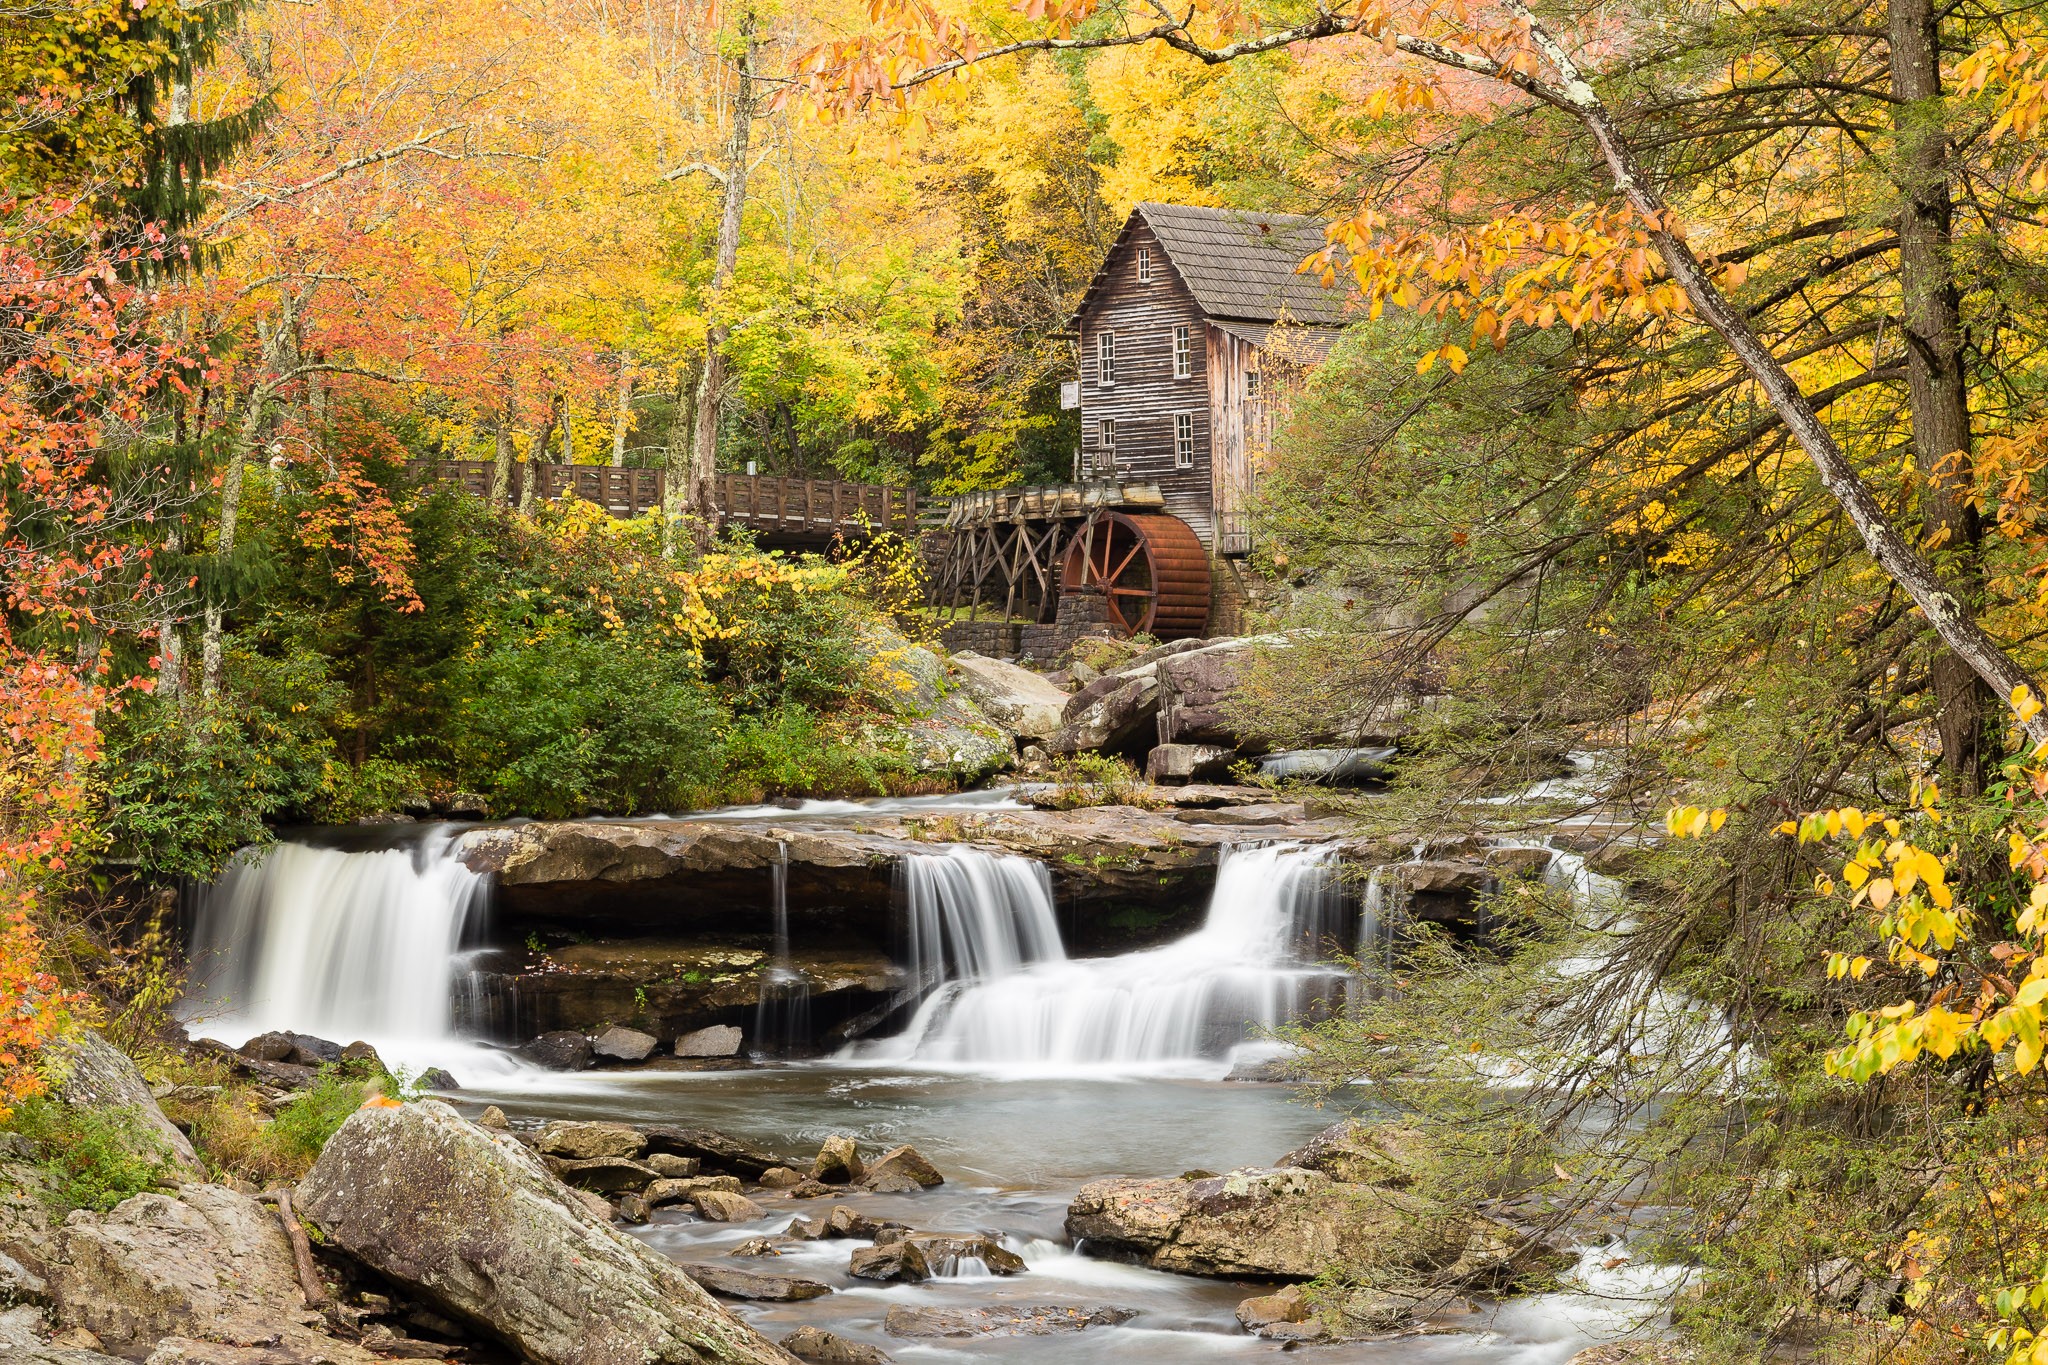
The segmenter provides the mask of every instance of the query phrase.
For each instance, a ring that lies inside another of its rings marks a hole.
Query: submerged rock
[[[1435,1267],[1452,1263],[1465,1245],[1470,1221],[1438,1217],[1420,1201],[1398,1189],[1338,1185],[1321,1172],[1301,1169],[1250,1170],[1203,1179],[1109,1179],[1084,1186],[1068,1209],[1066,1232],[1089,1253],[1134,1259],[1157,1269],[1197,1275],[1312,1278],[1335,1267]]]
[[[934,1272],[922,1249],[906,1239],[892,1244],[871,1246],[854,1249],[849,1259],[848,1272],[852,1277],[887,1282],[921,1282],[931,1277]]]
[[[780,1345],[807,1365],[891,1365],[891,1358],[878,1348],[855,1342],[820,1328],[807,1326],[800,1328],[781,1339]]]
[[[800,1240],[843,1239],[854,1238],[880,1240],[886,1232],[908,1233],[908,1226],[899,1222],[873,1218],[848,1205],[835,1205],[825,1217],[814,1219],[797,1219],[791,1224],[790,1235]]]
[[[644,1129],[648,1151],[698,1158],[705,1167],[756,1180],[769,1169],[790,1164],[782,1158],[717,1130],[659,1125]]]
[[[903,1243],[915,1246],[922,1255],[934,1275],[953,1275],[959,1273],[961,1263],[972,1260],[980,1262],[989,1273],[1002,1276],[1022,1273],[1027,1267],[1021,1256],[1001,1246],[994,1237],[984,1234],[960,1234],[929,1232],[912,1232],[902,1238]]]
[[[644,1061],[659,1046],[659,1040],[650,1034],[637,1030],[615,1026],[605,1030],[592,1040],[592,1050],[597,1056],[611,1060],[630,1062]]]
[[[598,1157],[580,1160],[562,1161],[553,1168],[560,1179],[576,1187],[599,1193],[615,1193],[648,1189],[658,1178],[658,1174],[651,1165],[621,1157]]]
[[[881,1193],[908,1192],[935,1187],[944,1183],[943,1175],[912,1146],[902,1145],[889,1150],[867,1166],[859,1181],[865,1188]]]
[[[831,1287],[818,1281],[794,1277],[767,1274],[730,1267],[684,1261],[680,1268],[704,1288],[722,1297],[756,1301],[787,1302],[808,1300],[832,1293]]]
[[[337,1133],[300,1186],[301,1210],[331,1244],[450,1316],[467,1322],[542,1365],[766,1365],[784,1354],[715,1302],[678,1267],[590,1215],[516,1139],[464,1122],[445,1103],[432,1102],[357,1110]]]
[[[1049,1305],[1015,1307],[997,1306],[960,1310],[899,1306],[889,1309],[884,1328],[893,1335],[909,1338],[964,1338],[982,1336],[1050,1335],[1124,1323],[1137,1316],[1136,1310],[1113,1307],[1085,1307]]]
[[[558,1030],[542,1034],[517,1048],[516,1055],[532,1064],[548,1069],[566,1071],[584,1070],[593,1065],[595,1056],[591,1040],[582,1033],[569,1030]]]

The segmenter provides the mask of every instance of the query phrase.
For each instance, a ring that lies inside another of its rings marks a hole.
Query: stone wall
[[[1021,640],[1021,656],[1040,663],[1049,663],[1061,657],[1078,640],[1085,637],[1121,634],[1109,624],[1106,603],[1098,594],[1078,593],[1059,598],[1056,621],[1049,625],[1032,625],[1024,627]]]
[[[949,653],[969,651],[992,658],[1014,660],[1020,654],[1022,633],[1031,628],[1020,623],[997,620],[957,621],[942,627],[940,634],[941,643]]]

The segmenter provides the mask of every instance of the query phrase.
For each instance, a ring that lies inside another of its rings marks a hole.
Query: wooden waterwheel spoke
[[[1131,550],[1118,565],[1116,570],[1106,576],[1106,581],[1114,581],[1121,578],[1125,569],[1134,561],[1144,548],[1143,541],[1133,543]]]

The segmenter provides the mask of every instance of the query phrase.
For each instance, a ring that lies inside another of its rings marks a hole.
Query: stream
[[[679,1261],[708,1260],[840,1203],[931,1231],[993,1232],[1028,1264],[1016,1277],[965,1273],[916,1284],[877,1284],[846,1275],[852,1241],[795,1242],[779,1257],[725,1261],[733,1267],[821,1280],[836,1292],[796,1304],[729,1304],[773,1339],[808,1323],[878,1346],[902,1361],[1177,1361],[1263,1357],[1287,1348],[1240,1330],[1235,1305],[1271,1286],[1169,1274],[1080,1255],[1063,1237],[1065,1210],[1082,1183],[1107,1176],[1158,1177],[1268,1165],[1340,1117],[1299,1103],[1285,1086],[1224,1081],[1234,1063],[1271,1050],[1258,1035],[1316,1003],[1340,1002],[1351,979],[1314,960],[1318,944],[1380,934],[1383,905],[1346,903],[1327,850],[1283,843],[1238,847],[1224,858],[1202,926],[1166,944],[1107,957],[1070,958],[1062,946],[1044,868],[1028,859],[945,846],[901,861],[907,1000],[889,1027],[826,1058],[697,1071],[665,1067],[574,1073],[546,1072],[452,1031],[449,1021],[466,954],[488,932],[488,886],[454,859],[459,828],[415,825],[394,834],[318,845],[292,842],[241,860],[202,901],[191,934],[199,979],[187,1008],[192,1032],[234,1043],[273,1028],[374,1043],[390,1063],[449,1068],[463,1087],[444,1096],[471,1115],[496,1102],[517,1122],[568,1118],[713,1127],[803,1161],[832,1133],[852,1134],[868,1152],[908,1142],[941,1169],[946,1183],[924,1192],[768,1203],[768,1220],[722,1225],[670,1207],[631,1234]],[[1586,1292],[1534,1295],[1486,1305],[1423,1336],[1301,1348],[1328,1362],[1561,1365],[1581,1348],[1637,1329],[1669,1272],[1619,1265],[1613,1247],[1585,1248],[1578,1277]],[[892,1306],[966,1307],[995,1304],[1111,1306],[1138,1312],[1128,1323],[1072,1335],[912,1342],[883,1333]],[[814,810],[760,807],[714,813],[720,819],[826,820],[886,803],[821,803]],[[953,806],[986,809],[999,795],[975,794]],[[948,810],[945,798],[923,798],[917,809]]]

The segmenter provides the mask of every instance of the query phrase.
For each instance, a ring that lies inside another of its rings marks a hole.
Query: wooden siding
[[[1151,231],[1142,222],[1134,224],[1104,266],[1104,278],[1076,323],[1080,357],[1083,479],[1112,477],[1096,466],[1102,418],[1116,422],[1116,479],[1158,485],[1167,510],[1187,523],[1207,547],[1212,540],[1210,458],[1211,420],[1208,400],[1206,322],[1202,311]],[[1097,380],[1097,337],[1106,330],[1116,335],[1116,384],[1106,389]],[[1192,468],[1175,466],[1175,414],[1192,415],[1194,447]],[[1173,328],[1187,325],[1190,335],[1190,376],[1184,380],[1173,377]],[[1150,249],[1152,283],[1138,283],[1136,253],[1140,245]]]
[[[1251,403],[1247,396],[1246,371],[1253,366],[1256,353],[1250,343],[1220,328],[1207,327],[1207,386],[1212,396],[1210,441],[1214,457],[1215,533],[1209,544],[1218,555],[1235,556],[1250,553],[1249,511],[1253,486],[1253,457],[1247,419]]]

